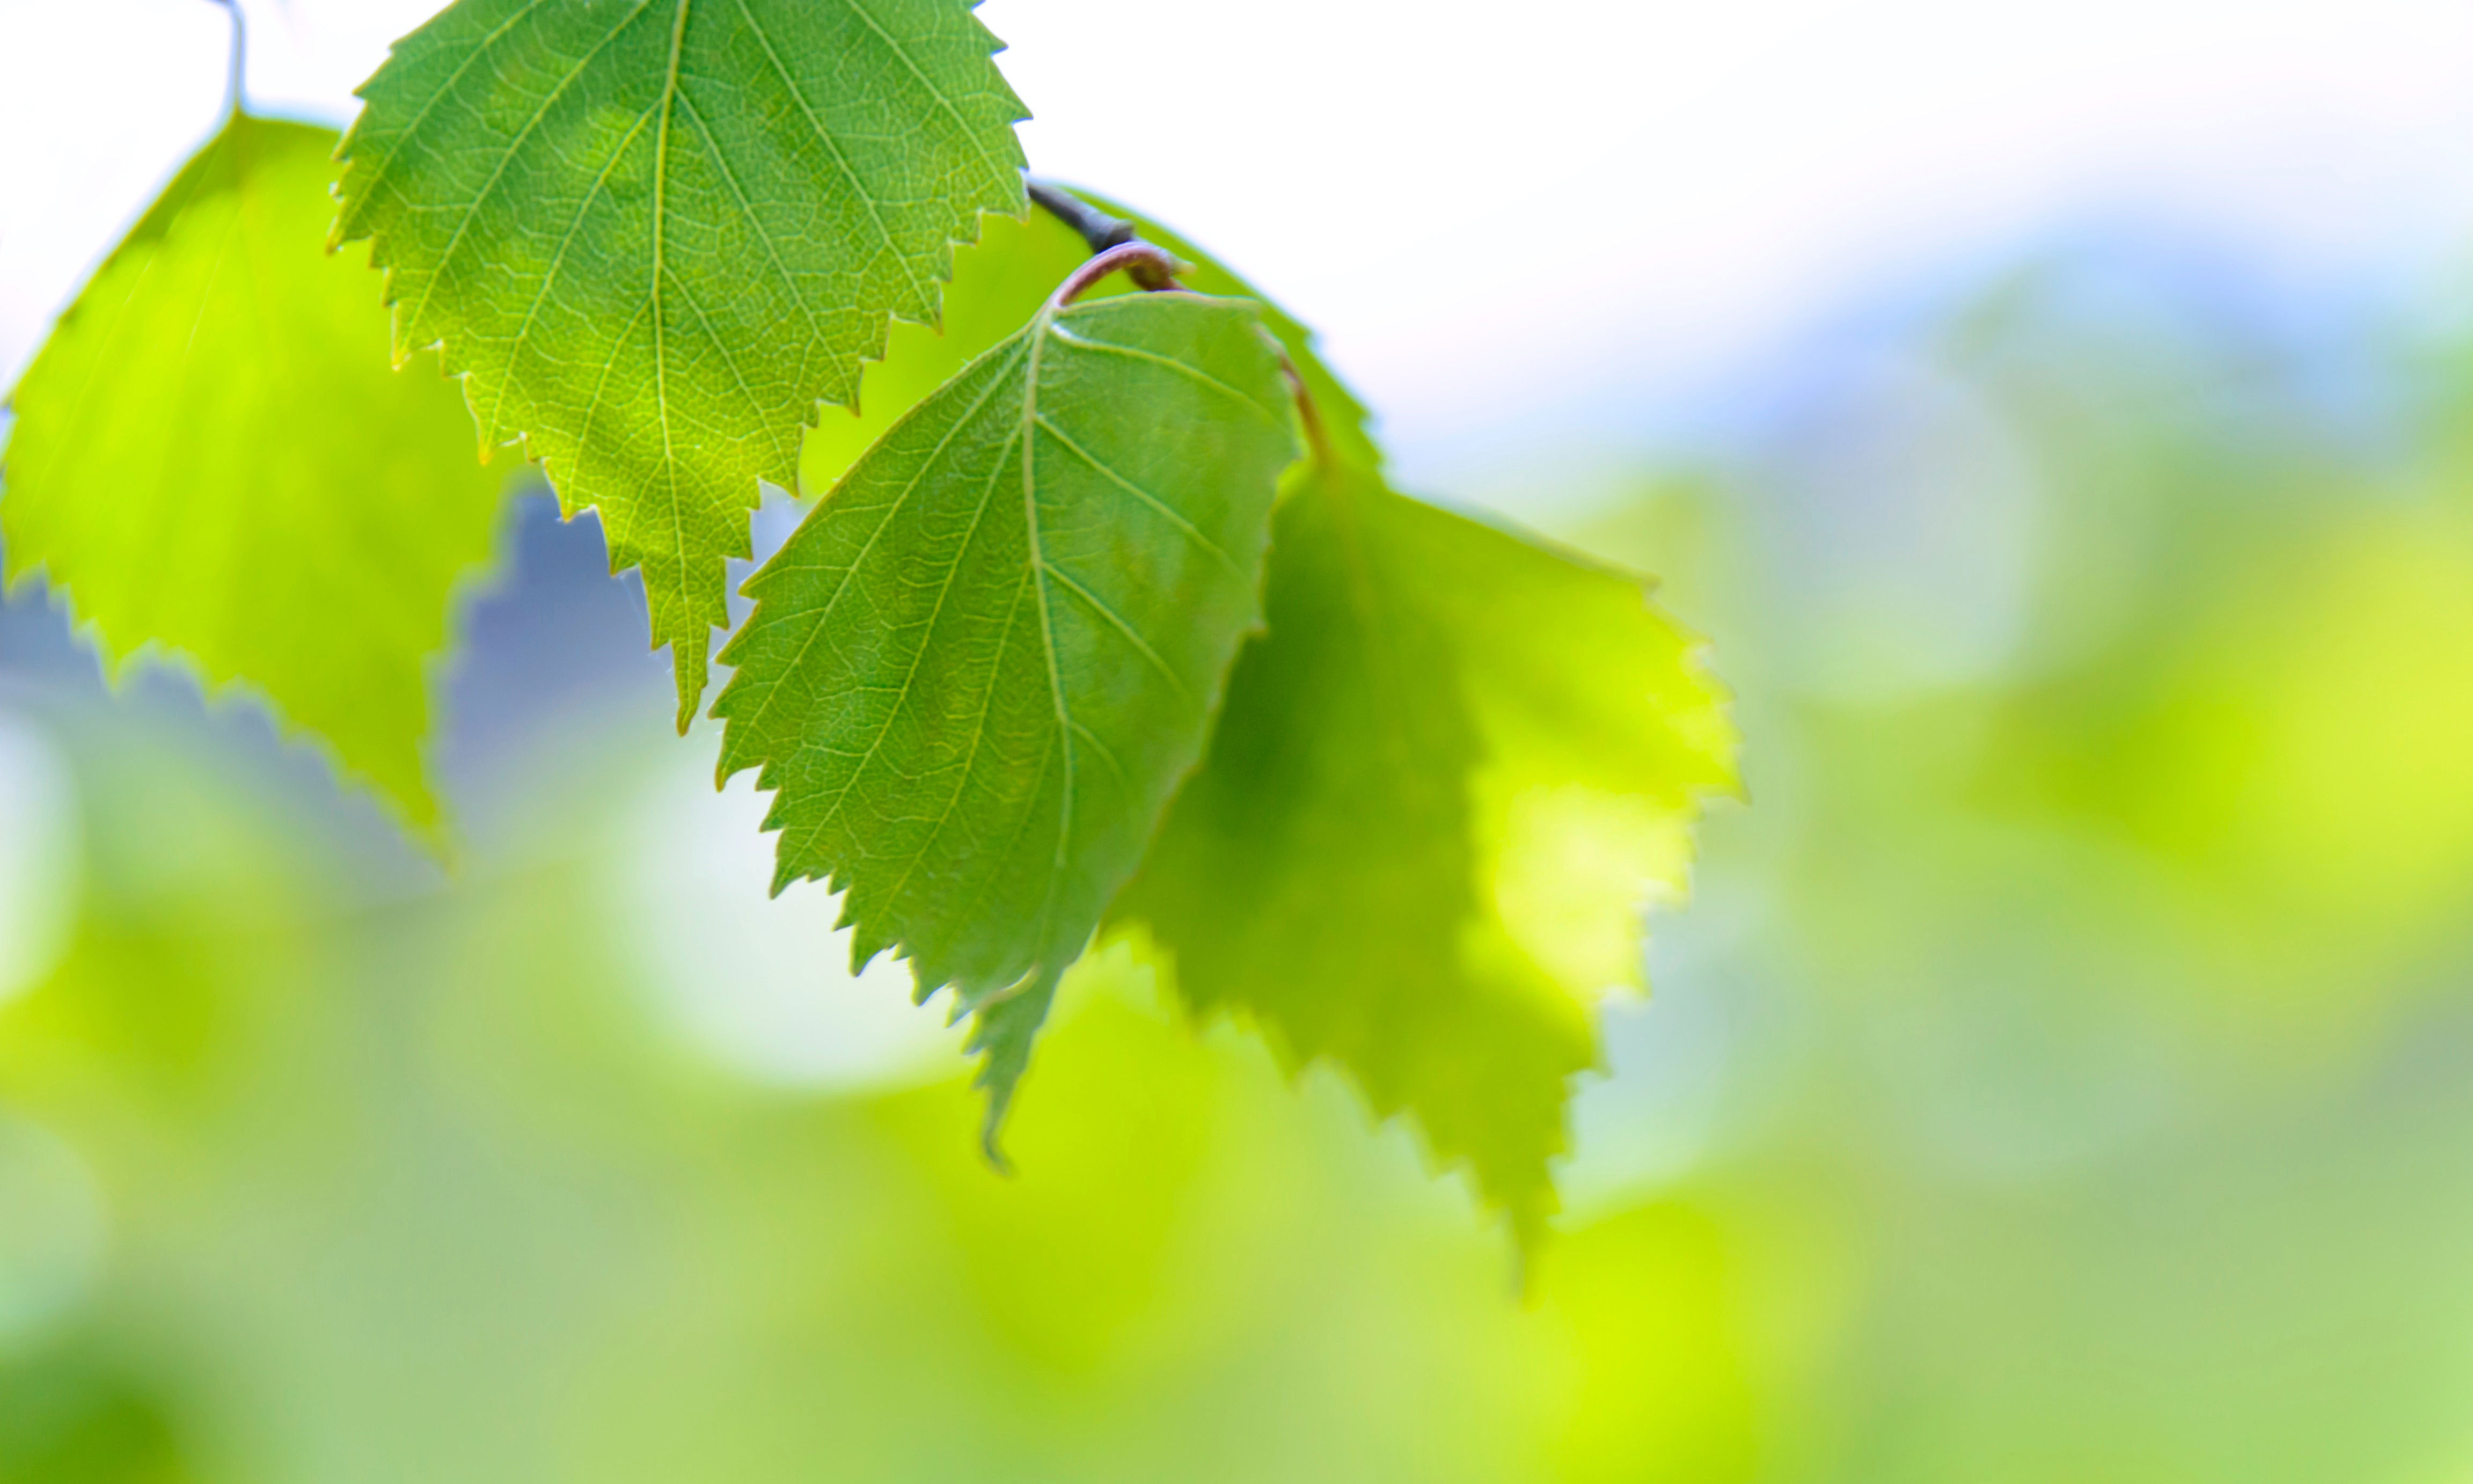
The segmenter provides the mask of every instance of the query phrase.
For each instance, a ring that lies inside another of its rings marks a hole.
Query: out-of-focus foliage
[[[86,780],[89,911],[56,978],[0,1012],[0,1090],[12,1116],[58,1132],[109,1195],[105,1271],[44,1329],[0,1337],[12,1379],[76,1396],[131,1455],[168,1438],[193,1479],[540,1478],[813,1478],[818,1468],[889,1479],[1501,1479],[1560,1450],[1583,1461],[1648,1436],[1740,1477],[1750,1425],[1745,1358],[1701,1283],[1728,1259],[1711,1219],[1669,1199],[1629,1219],[1652,1245],[1574,1239],[1574,1301],[1514,1302],[1499,1244],[1426,1181],[1405,1142],[1369,1143],[1351,1095],[1320,1083],[1300,1099],[1251,1038],[1193,1036],[1165,1013],[1146,969],[1118,950],[1077,969],[1009,1141],[1020,1173],[992,1177],[968,1137],[979,1111],[958,1079],[823,1097],[755,1086],[689,1053],[633,993],[641,932],[612,934],[609,856],[627,842],[622,819],[588,825],[597,802],[639,796],[669,754],[609,758],[578,775],[568,748],[527,786],[526,837],[558,852],[493,862],[487,883],[363,910],[332,898],[332,845],[270,829],[238,782],[178,750],[87,747],[108,714],[65,712],[50,725]],[[29,1456],[60,1427],[0,1405],[0,1457]],[[177,856],[222,869],[166,872],[160,821],[179,828]],[[1576,1396],[1558,1379],[1585,1369],[1610,1385]],[[1625,1382],[1690,1381],[1644,1399]],[[780,910],[825,910],[794,890]]]
[[[1736,658],[1747,730],[1775,741],[1750,778],[1760,806],[1715,838],[1698,898],[1724,904],[1732,878],[1755,894],[1713,973],[1747,1037],[1726,1165],[1805,1185],[1771,1239],[1821,1244],[1853,1291],[1813,1305],[1847,1325],[1801,1391],[1788,1476],[1892,1479],[2429,1479],[2464,1472],[2473,1241],[2473,778],[2453,761],[2473,750],[2470,467],[2452,449],[2465,405],[2394,330],[2244,282],[2236,264],[2137,257],[2109,243],[2028,268],[1944,320],[1827,347],[1763,421],[1758,452],[1661,491],[1593,532],[1618,555],[1652,539],[1685,604]]]
[[[398,357],[437,344],[467,388],[485,446],[519,438],[544,465],[568,512],[600,511],[613,568],[641,567],[656,646],[671,646],[683,730],[706,684],[710,628],[728,628],[725,559],[747,557],[759,479],[789,487],[817,401],[853,401],[862,359],[882,354],[889,316],[933,325],[954,242],[973,240],[979,213],[1024,210],[1014,122],[1026,115],[990,60],[997,45],[963,0],[871,0],[870,4],[593,5],[573,0],[461,0],[408,36],[359,92],[369,103],[346,142],[337,241],[371,236],[395,313]]]
[[[192,1477],[182,1463],[171,1424],[145,1389],[88,1357],[66,1353],[21,1365],[0,1362],[0,1477],[76,1484],[178,1484]]]
[[[429,734],[429,663],[445,643],[449,593],[491,554],[502,477],[472,459],[455,392],[428,374],[390,372],[383,358],[386,325],[363,265],[319,250],[330,202],[332,132],[237,115],[189,163],[83,291],[10,399],[16,415],[0,467],[0,522],[12,584],[39,568],[99,634],[108,664],[154,644],[197,664],[211,684],[241,683],[262,691],[283,717],[331,746],[345,770],[368,780],[421,833],[440,825],[422,754]]]
[[[826,878],[844,893],[856,968],[890,947],[912,961],[922,1001],[948,984],[974,1022],[972,1048],[985,1053],[989,1151],[1056,988],[1141,856],[1171,793],[1199,757],[1241,635],[1257,625],[1272,495],[1296,452],[1287,387],[1252,302],[1174,293],[1050,305],[922,402],[876,444],[744,588],[756,607],[722,657],[736,671],[713,709],[725,726],[721,778],[750,768],[777,798],[765,826],[780,832],[776,883]]]
[[[1201,1017],[1236,1012],[1265,1026],[1293,1065],[1331,1058],[1363,1087],[1379,1115],[1410,1112],[1441,1162],[1469,1165],[1489,1202],[1505,1209],[1524,1249],[1536,1247],[1554,1201],[1547,1161],[1564,1151],[1567,1084],[1597,1062],[1593,1009],[1603,990],[1640,981],[1639,916],[1652,891],[1681,896],[1700,796],[1732,787],[1735,740],[1715,688],[1693,662],[1694,640],[1648,605],[1645,584],[1393,493],[1371,472],[1309,465],[1279,511],[1264,605],[1267,633],[1241,655],[1205,767],[1185,786],[1116,916],[1146,923],[1172,962],[1179,994]]]

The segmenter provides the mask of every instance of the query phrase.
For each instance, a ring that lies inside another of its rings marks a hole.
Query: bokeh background
[[[642,652],[641,596],[536,492],[511,505],[500,566],[464,599],[438,758],[463,834],[445,875],[246,701],[204,702],[176,667],[143,666],[116,695],[38,586],[0,608],[0,1481],[884,1480],[2461,1481],[2473,1477],[2473,38],[2461,4],[2168,0],[2036,9],[1923,0],[1161,7],[991,0],[1035,166],[1131,200],[1211,245],[1307,320],[1381,414],[1405,481],[1657,572],[1737,691],[1752,803],[1711,816],[1692,905],[1652,922],[1651,998],[1608,1009],[1609,1073],[1582,1089],[1559,1235],[1520,1299],[1504,1238],[1327,1074],[1289,1084],[1252,1037],[1180,1026],[1136,962],[1109,955],[1076,972],[1020,1104],[1010,1182],[980,1164],[958,1048],[890,965],[851,981],[816,887],[770,900],[757,798],[709,790],[714,736],[671,737],[664,661]],[[0,1],[0,382],[215,114],[226,31],[204,0]],[[332,123],[419,0],[250,5],[257,105]]]

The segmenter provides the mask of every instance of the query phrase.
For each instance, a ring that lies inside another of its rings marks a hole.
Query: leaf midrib
[[[653,321],[657,404],[662,440],[662,467],[668,488],[668,504],[673,529],[672,553],[681,593],[692,593],[666,383],[666,328],[661,298],[666,267],[666,197],[669,156],[668,135],[678,95],[679,72],[690,0],[677,0],[665,79],[660,122],[657,132],[653,226],[652,276],[649,288]],[[682,694],[678,729],[684,734],[692,716],[693,700]],[[687,634],[673,635],[672,645],[684,645]],[[704,643],[708,655],[708,636]]]
[[[1065,342],[1077,347],[1124,356],[1166,369],[1240,403],[1284,432],[1288,428],[1285,419],[1246,395],[1186,362],[1149,350],[1059,329],[1054,333]]]
[[[1026,557],[1032,567],[1031,580],[1037,591],[1041,633],[1063,754],[1063,783],[1055,866],[1038,917],[1044,933],[1052,909],[1056,890],[1068,868],[1077,774],[1072,739],[1074,723],[1064,693],[1045,578],[1048,569],[1038,517],[1035,441],[1040,375],[1045,341],[1061,307],[1052,301],[1042,308],[1031,328],[1031,346],[1023,394],[1021,431],[1022,482],[1026,531]]]

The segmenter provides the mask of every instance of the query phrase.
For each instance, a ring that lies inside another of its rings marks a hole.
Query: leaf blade
[[[819,402],[854,399],[860,361],[882,355],[891,319],[935,323],[953,245],[975,239],[979,213],[1024,209],[1012,125],[1024,111],[993,67],[994,37],[955,0],[848,0],[826,8],[777,0],[685,0],[594,6],[576,0],[462,0],[407,37],[360,91],[369,105],[348,137],[334,241],[371,237],[396,317],[396,356],[435,343],[467,391],[484,445],[518,439],[548,467],[566,512],[600,509],[613,570],[643,571],[655,647],[671,647],[683,729],[702,693],[711,629],[728,627],[724,560],[745,557],[760,482],[794,485],[801,438]]]
[[[1198,758],[1230,658],[1259,613],[1259,577],[1277,476],[1294,455],[1276,356],[1250,303],[1177,294],[1102,299],[1042,314],[909,411],[744,587],[757,605],[722,658],[737,669],[712,708],[724,724],[722,778],[752,767],[776,797],[766,826],[779,831],[777,882],[818,876],[841,888],[858,962],[894,947],[911,959],[922,998],[951,984],[959,1011],[977,1014],[992,1139],[1050,994],[1138,859],[1175,782]]]

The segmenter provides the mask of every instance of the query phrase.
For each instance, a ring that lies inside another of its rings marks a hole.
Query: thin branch
[[[1025,182],[1030,201],[1078,233],[1095,256],[1140,241],[1136,224],[1102,212],[1060,186],[1034,180]],[[1127,265],[1127,271],[1139,287],[1155,292],[1174,287],[1173,275],[1184,267],[1173,256],[1154,248],[1159,262],[1146,259]]]
[[[1103,213],[1058,185],[1035,180],[1024,182],[1031,202],[1068,226],[1084,238],[1093,255],[1135,239],[1138,233],[1134,223]]]

